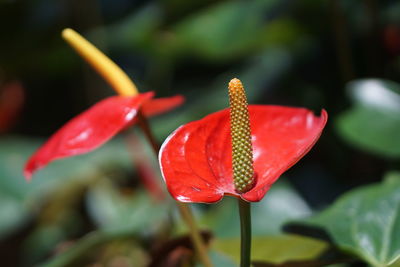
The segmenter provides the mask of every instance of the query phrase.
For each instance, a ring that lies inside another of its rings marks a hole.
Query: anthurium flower
[[[232,109],[225,109],[209,115],[200,120],[191,122],[180,127],[171,134],[162,145],[159,155],[159,159],[164,180],[171,195],[177,200],[183,202],[192,202],[211,203],[219,201],[224,195],[230,195],[238,197],[250,202],[260,201],[278,177],[306,154],[317,141],[327,121],[327,113],[323,109],[320,116],[314,115],[312,111],[302,108],[267,105],[248,105],[249,128],[245,119],[236,116],[235,112],[231,112],[236,106],[240,113],[246,109],[243,105],[234,103]],[[233,79],[229,85],[241,87],[240,80]],[[249,130],[249,142],[242,141]],[[231,133],[234,129],[243,127],[243,131]],[[239,180],[234,179],[234,172],[238,172]],[[239,152],[238,156],[233,155],[233,151]],[[245,99],[240,103],[248,104]],[[250,155],[250,159],[246,159],[246,155]],[[230,116],[234,118],[230,123]],[[234,164],[241,167],[234,168]],[[249,176],[245,173],[251,172]]]
[[[48,142],[35,153],[26,164],[24,171],[26,178],[30,179],[33,172],[43,167],[53,160],[88,152],[98,147],[124,128],[132,124],[138,120],[143,131],[155,150],[159,148],[151,133],[146,117],[160,113],[177,106],[183,102],[183,98],[179,96],[168,98],[151,100],[153,93],[139,94],[137,88],[127,75],[116,64],[93,45],[72,29],[64,29],[62,33],[63,38],[94,68],[120,96],[106,99],[98,103],[69,122],[50,138]],[[208,256],[206,247],[200,235],[188,206],[183,203],[177,203],[183,219],[189,227],[191,237],[197,256],[204,266],[211,267],[211,262]],[[144,173],[147,179],[153,176],[148,173]],[[154,184],[147,184],[153,188]]]
[[[46,166],[49,163],[54,160],[86,153],[91,151],[102,145],[127,126],[132,124],[135,120],[139,110],[142,106],[144,115],[155,115],[166,111],[179,105],[183,102],[183,97],[178,95],[173,97],[151,100],[154,94],[150,92],[145,93],[133,96],[115,96],[107,98],[97,103],[90,108],[72,119],[60,129],[42,146],[34,153],[28,161],[25,167],[24,172],[25,177],[29,179],[35,171]],[[156,101],[155,109],[152,108],[152,101]]]
[[[24,170],[24,175],[29,180],[34,172],[55,160],[67,157],[74,156],[89,152],[99,147],[125,128],[135,123],[139,113],[146,117],[163,113],[182,104],[185,99],[179,95],[164,98],[152,99],[155,93],[151,92],[139,94],[134,84],[120,68],[100,51],[91,44],[76,32],[70,29],[63,30],[63,36],[116,90],[120,96],[113,96],[105,99],[97,103],[87,110],[72,119],[59,130],[42,146],[32,155],[26,164]]]

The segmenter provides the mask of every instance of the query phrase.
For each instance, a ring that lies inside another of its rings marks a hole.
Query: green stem
[[[241,256],[240,267],[249,267],[250,265],[251,243],[251,218],[250,203],[245,201],[240,198],[239,197],[238,202],[240,219],[241,235]]]
[[[179,209],[180,215],[189,229],[190,238],[194,246],[194,248],[198,258],[205,267],[211,267],[213,266],[207,252],[207,249],[203,239],[202,238],[199,230],[197,226],[193,215],[188,204],[183,203],[179,202],[176,202]],[[143,115],[144,114],[139,113],[138,116],[139,121],[139,125],[143,131],[145,135],[152,147],[157,158],[160,146],[155,139],[147,120]]]
[[[145,116],[139,110],[138,117],[138,123],[148,141],[152,147],[153,150],[156,156],[157,157],[158,157],[158,153],[160,148],[160,146],[156,140],[151,130],[151,128]]]

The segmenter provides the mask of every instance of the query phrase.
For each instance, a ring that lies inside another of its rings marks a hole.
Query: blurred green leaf
[[[106,31],[108,39],[112,47],[118,48],[118,51],[121,52],[121,48],[125,48],[130,52],[134,44],[136,48],[140,48],[146,51],[154,49],[155,43],[153,39],[154,36],[161,23],[162,15],[161,9],[157,6],[153,4],[149,4],[112,25],[99,28],[97,31]],[[96,32],[91,33],[96,35]]]
[[[120,239],[125,239],[132,238],[132,232],[121,231],[119,232],[94,231],[86,235],[68,248],[66,250],[40,265],[40,266],[45,267],[77,266],[81,266],[76,264],[82,258],[92,253],[94,249],[108,242]],[[135,252],[137,249],[137,247],[131,247],[131,252]],[[144,261],[144,258],[137,261],[140,262]],[[140,258],[143,256],[139,254]],[[140,264],[139,266],[144,266]]]
[[[400,84],[396,83],[392,81],[379,79],[364,79],[353,81],[348,83],[347,88],[349,95],[356,105],[375,108],[383,111],[400,112]]]
[[[214,266],[234,267],[235,267],[239,266],[238,265],[232,261],[229,257],[225,255],[214,251],[210,251],[210,257]],[[199,264],[196,266],[199,267],[204,266]]]
[[[48,256],[49,252],[53,252],[55,247],[63,242],[62,241],[67,239],[65,229],[63,229],[63,225],[51,224],[42,224],[26,237],[24,243],[23,251],[24,257],[21,261],[23,266],[31,266],[40,261],[44,258]]]
[[[279,3],[279,1],[274,0],[272,1],[254,1],[250,2],[238,1],[226,1],[207,8],[200,12],[180,22],[172,28],[170,42],[180,54],[196,54],[205,59],[220,62],[229,59],[239,58],[247,54],[253,54],[258,51],[263,49],[268,44],[282,45],[283,44],[291,44],[300,33],[298,25],[287,20],[275,19],[266,23],[265,18],[266,14],[272,13],[274,9]],[[253,37],[258,35],[258,39]]]
[[[105,231],[118,232],[122,231],[137,232],[147,232],[158,229],[166,220],[170,207],[167,202],[156,202],[145,192],[139,192],[123,193],[117,190],[108,181],[104,180],[94,185],[89,189],[87,201],[89,212],[95,222],[99,227]]]
[[[12,195],[8,194],[5,192],[0,191],[0,218],[2,218],[0,221],[0,238],[4,238],[27,223],[29,218],[29,213],[27,209],[19,199]]]
[[[22,172],[26,161],[41,144],[43,144],[43,140],[31,139],[19,137],[3,137],[0,141],[0,182],[1,188],[19,196],[23,198],[34,197],[41,198],[47,196],[46,192],[51,191],[57,188],[62,184],[69,183],[74,180],[88,179],[92,175],[100,172],[110,166],[118,166],[122,168],[126,168],[131,166],[130,156],[122,140],[115,139],[109,142],[94,152],[70,158],[59,160],[51,163],[45,168],[37,172],[29,183],[24,179]]]
[[[212,58],[214,56],[221,58],[238,53],[244,47],[253,45],[254,40],[253,35],[260,32],[259,16],[253,12],[254,4],[237,1],[225,2],[218,4],[211,8],[207,8],[202,12],[193,16],[188,19],[181,22],[176,26],[174,31],[176,36],[177,41],[181,43],[182,48],[191,49],[203,56]]]
[[[373,79],[365,79],[352,82],[348,84],[348,90],[354,103],[352,108],[339,115],[336,121],[336,126],[339,134],[349,143],[361,149],[369,151],[373,153],[387,157],[396,158],[400,157],[400,140],[399,136],[400,128],[400,85],[389,81]]]
[[[253,238],[252,242],[251,261],[266,261],[272,263],[282,263],[287,261],[300,260],[308,260],[317,258],[328,248],[328,244],[319,240],[293,235],[278,235],[280,236],[259,237]],[[236,262],[240,262],[240,240],[236,238],[234,239],[216,239],[212,244],[212,246],[215,250],[227,255]]]
[[[390,114],[371,109],[360,107],[355,107],[348,111],[341,114],[337,121],[338,130],[342,137],[351,144],[359,148],[385,157],[396,158],[400,157],[400,140],[399,136],[400,128],[400,117],[393,114]]]
[[[386,23],[389,23],[396,24],[400,22],[400,3],[398,2],[393,2],[386,6],[386,8],[381,12],[385,15],[382,16],[382,18]]]
[[[354,254],[361,258],[373,266],[379,267],[388,266],[396,266],[395,263],[400,257],[400,173],[389,173],[383,183],[366,186],[349,192],[338,199],[331,207],[317,215],[304,221],[306,224],[320,227],[326,230],[338,247]]]
[[[22,226],[33,213],[37,211],[50,195],[66,185],[77,182],[90,183],[95,175],[99,174],[109,166],[117,166],[121,168],[126,168],[131,166],[130,156],[126,150],[121,140],[114,140],[96,151],[85,155],[57,161],[35,174],[31,182],[27,182],[24,178],[22,172],[25,163],[28,158],[42,142],[42,141],[20,137],[3,137],[0,142],[0,215],[4,214],[2,222],[0,225],[0,237],[10,234],[13,230]]]
[[[282,233],[281,226],[286,222],[292,219],[304,217],[311,214],[311,210],[305,202],[291,186],[287,181],[281,180],[274,185],[261,202],[257,203],[252,203],[252,228],[253,236],[257,236],[274,235]],[[240,227],[239,223],[237,202],[236,198],[225,197],[222,201],[214,205],[212,210],[205,216],[202,224],[204,228],[209,228],[214,232],[216,236],[221,238],[234,237],[238,237]]]

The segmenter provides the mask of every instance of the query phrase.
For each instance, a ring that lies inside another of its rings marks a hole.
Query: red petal
[[[141,109],[142,113],[147,117],[153,116],[164,113],[181,105],[184,101],[184,97],[181,95],[174,95],[176,96],[162,98],[152,99],[143,104],[142,108]]]
[[[319,137],[327,121],[327,113],[323,109],[320,117],[315,116],[311,111],[303,108],[295,108],[276,106],[249,105],[252,135],[254,167],[258,178],[255,187],[246,193],[241,195],[236,192],[233,185],[231,158],[232,154],[229,124],[229,108],[212,114],[198,121],[192,122],[178,128],[164,143],[160,151],[160,161],[161,169],[169,191],[176,200],[184,202],[198,202],[211,203],[220,200],[224,194],[239,196],[248,201],[260,201],[273,183],[278,179],[280,175],[294,164],[309,151]]]
[[[81,154],[86,153],[102,145],[116,134],[134,119],[140,106],[154,95],[152,92],[146,93],[130,97],[124,97],[118,96],[110,97],[99,102],[87,110],[75,117],[67,123],[50,138],[43,146],[39,148],[26,164],[24,171],[25,177],[29,180],[33,173],[54,160]]]
[[[183,103],[185,99],[182,95],[174,95],[176,96],[161,98],[151,99],[142,104],[141,110],[142,114],[146,117],[150,117],[164,113],[179,106]],[[127,128],[136,123],[137,123],[137,119],[133,120],[132,120],[130,124],[126,126]]]

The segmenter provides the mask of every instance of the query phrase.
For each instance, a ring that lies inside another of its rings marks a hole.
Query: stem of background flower
[[[249,267],[250,265],[251,243],[251,216],[250,203],[241,199],[242,198],[238,198],[239,214],[240,218],[241,236],[241,254],[240,267]]]
[[[206,267],[211,267],[213,266],[210,259],[208,255],[206,246],[198,228],[193,215],[188,204],[179,202],[176,203],[179,209],[180,214],[182,218],[188,227],[191,239],[198,257],[202,264]],[[143,115],[144,114],[138,113],[138,123],[152,147],[157,157],[160,147],[155,139],[147,120]]]
[[[64,29],[61,36],[100,74],[118,93],[119,95],[126,96],[130,96],[138,94],[138,90],[133,82],[124,71],[103,53],[78,33],[71,29]],[[189,228],[190,236],[199,259],[205,267],[211,267],[212,265],[207,253],[207,250],[196,224],[188,205],[179,202],[177,204],[183,219]],[[142,129],[146,137],[149,141],[157,157],[160,146],[155,139],[147,120],[139,111],[138,117],[139,125]]]
[[[139,128],[140,127],[141,128],[147,139],[152,147],[157,158],[158,156],[158,151],[160,150],[160,146],[152,133],[150,126],[147,120],[140,110],[139,111],[137,115]]]
[[[188,204],[180,202],[177,202],[178,207],[182,218],[185,222],[189,228],[190,237],[193,243],[195,250],[198,254],[199,259],[205,267],[211,267],[213,266],[207,252],[207,249],[204,243],[204,240],[201,235]]]
[[[165,200],[167,196],[165,191],[162,186],[161,181],[159,181],[159,176],[157,171],[153,168],[149,162],[148,156],[141,141],[133,131],[131,131],[125,136],[125,140],[132,158],[132,162],[135,166],[141,183],[152,197],[155,201],[160,202]]]

